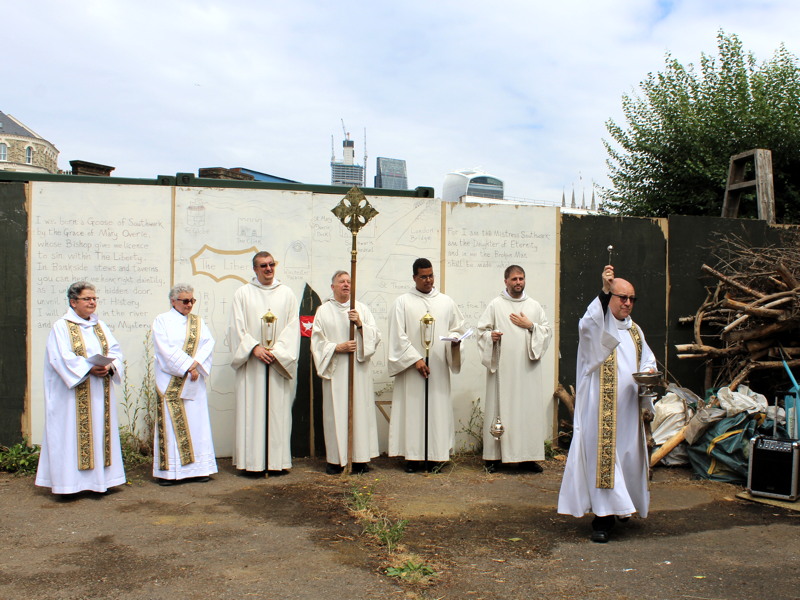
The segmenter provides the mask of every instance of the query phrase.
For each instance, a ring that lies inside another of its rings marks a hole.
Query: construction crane
[[[349,140],[349,134],[346,130],[345,124],[342,117],[341,121],[343,132],[344,135],[346,140]]]

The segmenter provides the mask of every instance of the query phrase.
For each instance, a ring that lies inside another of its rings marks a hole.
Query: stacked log
[[[727,238],[713,254],[717,259],[716,269],[704,263],[701,270],[716,283],[707,287],[707,297],[694,316],[681,318],[679,322],[693,325],[694,343],[675,345],[679,359],[698,359],[706,362],[705,388],[728,386],[733,390],[758,372],[773,369],[782,369],[784,357],[789,366],[800,366],[800,283],[800,250],[796,234],[787,234],[787,243],[779,247],[753,248],[739,238]]]

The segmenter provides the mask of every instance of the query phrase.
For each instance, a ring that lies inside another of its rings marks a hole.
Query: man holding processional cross
[[[339,474],[350,461],[353,475],[369,472],[368,462],[379,454],[371,359],[382,339],[370,309],[359,301],[351,310],[351,278],[347,272],[341,270],[334,273],[331,286],[332,295],[316,312],[311,338],[311,347],[318,374],[323,380],[323,420],[328,474]],[[348,389],[351,383],[348,370],[348,361],[354,358],[352,421],[352,458],[349,451]],[[348,329],[351,323],[355,325],[355,337],[351,340]]]

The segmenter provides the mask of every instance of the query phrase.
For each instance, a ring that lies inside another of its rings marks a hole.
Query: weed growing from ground
[[[379,480],[375,479],[371,484],[365,484],[357,483],[353,484],[350,490],[348,500],[348,507],[356,514],[369,511],[373,511],[374,507],[373,501],[373,497],[375,489]]]
[[[394,522],[385,515],[380,515],[372,522],[366,524],[364,531],[371,535],[381,543],[391,553],[396,549],[403,536],[408,521],[405,519],[400,519]]]
[[[371,483],[365,484],[360,482],[353,485],[350,490],[347,501],[348,507],[364,528],[364,532],[372,537],[390,552],[394,551],[402,538],[408,521],[403,519],[393,521],[388,515],[379,509],[374,500],[374,494],[380,479],[375,479]]]
[[[483,436],[484,414],[480,404],[480,397],[472,401],[470,414],[466,425],[462,420],[458,421],[462,428],[456,432],[467,435],[468,440],[458,453],[461,454],[481,454],[483,450]]]
[[[353,484],[346,496],[346,502],[349,509],[363,527],[363,533],[368,535],[383,547],[391,557],[398,549],[408,523],[406,519],[392,519],[384,512],[380,510],[375,501],[375,491],[379,483],[379,479],[375,479],[369,483],[359,482]],[[398,566],[390,567],[390,570],[399,569],[397,574],[386,573],[410,583],[417,583],[436,574],[435,570],[418,557],[403,555],[405,562],[410,563],[411,567],[401,561]]]
[[[38,464],[40,452],[40,445],[29,445],[26,437],[21,441],[9,447],[4,446],[0,446],[0,470],[12,473],[27,475],[35,474]]]
[[[437,575],[435,570],[418,557],[408,557],[398,566],[393,566],[386,569],[386,574],[391,577],[395,577],[409,583],[421,583]]]
[[[148,330],[144,342],[144,372],[139,388],[129,382],[128,376],[127,361],[124,370],[122,408],[127,422],[119,428],[123,459],[126,469],[150,462],[152,458],[155,419],[158,399],[153,368],[153,355],[151,334]]]

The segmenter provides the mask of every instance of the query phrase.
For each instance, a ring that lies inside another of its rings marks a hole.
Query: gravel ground
[[[543,474],[509,471],[488,475],[479,461],[469,456],[448,464],[437,474],[406,474],[395,460],[379,458],[369,474],[351,478],[325,475],[322,460],[300,459],[289,474],[268,479],[239,476],[227,460],[220,460],[220,472],[210,482],[161,487],[153,483],[145,466],[129,473],[130,482],[105,495],[81,494],[65,500],[33,485],[33,478],[0,474],[1,535],[0,592],[1,599],[73,600],[84,599],[295,599],[472,598],[705,599],[800,598],[800,511],[739,499],[737,486],[694,480],[688,469],[655,469],[650,518],[617,525],[608,545],[589,542],[589,520],[560,516],[554,512],[564,461],[546,460]],[[372,494],[374,505],[393,520],[408,520],[400,549],[392,555],[367,535],[346,505],[354,490]],[[431,566],[437,574],[421,583],[410,583],[385,575],[387,565],[400,566],[407,558]]]

